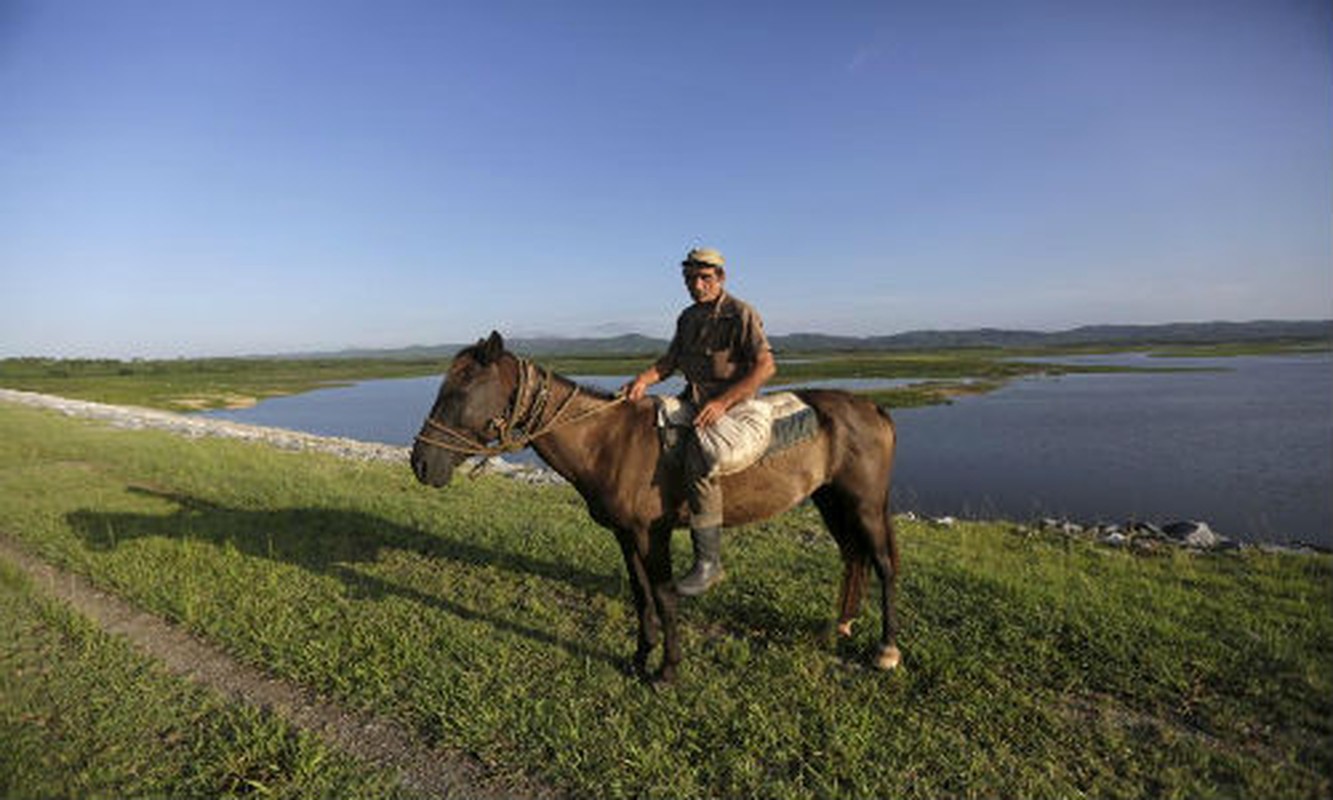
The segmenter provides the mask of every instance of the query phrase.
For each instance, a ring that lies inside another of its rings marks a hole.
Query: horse
[[[418,481],[431,487],[447,486],[456,467],[470,456],[492,455],[531,446],[540,458],[580,493],[593,520],[613,532],[624,559],[638,620],[637,646],[629,665],[630,673],[657,684],[673,682],[681,656],[670,548],[672,531],[689,524],[685,490],[675,460],[662,452],[652,398],[634,401],[581,386],[508,351],[499,332],[456,354],[412,447],[411,465]],[[764,520],[811,498],[839,548],[843,566],[835,631],[848,638],[865,594],[867,566],[873,567],[881,584],[882,632],[872,663],[879,670],[892,670],[900,664],[895,609],[899,554],[888,502],[896,433],[889,414],[868,399],[834,390],[799,390],[795,393],[817,412],[818,426],[809,441],[766,456],[746,470],[722,477],[725,527]],[[660,641],[664,650],[656,673],[648,672],[648,659]]]

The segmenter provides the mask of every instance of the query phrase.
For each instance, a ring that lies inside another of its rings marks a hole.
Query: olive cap
[[[725,264],[725,259],[719,251],[709,248],[696,248],[689,251],[681,267],[711,267],[722,268]]]

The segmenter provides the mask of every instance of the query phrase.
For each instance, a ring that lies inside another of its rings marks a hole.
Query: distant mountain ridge
[[[1222,343],[1277,341],[1333,341],[1333,320],[1291,321],[1261,320],[1246,322],[1173,323],[1150,325],[1093,325],[1053,332],[985,328],[961,330],[919,330],[884,336],[864,337],[846,337],[799,333],[773,338],[774,348],[793,350],[820,350],[825,349],[860,350],[933,349],[1003,347],[1047,347],[1093,345],[1213,344]]]
[[[637,334],[626,334],[612,337],[591,338],[542,337],[538,338],[506,337],[506,345],[510,350],[531,356],[574,355],[600,356],[605,355],[636,355],[661,351],[667,347],[668,341]],[[450,357],[470,344],[419,345],[400,348],[380,349],[351,348],[337,351],[287,354],[280,357],[309,358],[361,358],[422,359]]]
[[[957,330],[920,330],[880,336],[858,337],[811,333],[799,333],[770,336],[774,348],[781,352],[824,351],[854,351],[989,348],[1058,347],[1093,345],[1118,345],[1131,346],[1293,341],[1333,343],[1333,320],[1278,321],[1263,320],[1244,322],[1173,323],[1150,325],[1092,325],[1054,332],[984,328]],[[649,355],[664,351],[669,341],[639,334],[628,334],[605,338],[519,337],[506,339],[510,350],[532,356],[584,356]],[[443,344],[389,349],[349,349],[332,352],[291,354],[286,357],[311,358],[366,358],[421,359],[450,357],[467,344]]]

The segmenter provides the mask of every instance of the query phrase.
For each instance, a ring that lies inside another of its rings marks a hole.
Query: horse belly
[[[817,447],[818,441],[806,445],[794,447],[766,458],[743,472],[723,477],[724,526],[736,526],[768,518],[791,508],[808,497],[827,480],[827,465],[823,447]]]

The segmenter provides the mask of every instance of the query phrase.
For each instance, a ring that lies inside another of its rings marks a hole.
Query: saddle
[[[735,405],[716,423],[697,432],[701,451],[710,467],[712,475],[729,475],[743,471],[764,458],[815,436],[818,431],[818,420],[815,410],[791,392],[782,392],[754,398]],[[693,429],[693,420],[697,410],[692,403],[677,397],[657,396],[657,426],[663,451],[674,453],[685,442],[685,432]]]

